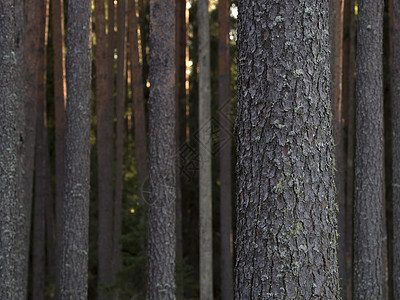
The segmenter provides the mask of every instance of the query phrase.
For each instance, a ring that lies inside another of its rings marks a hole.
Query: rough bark
[[[400,299],[400,60],[400,5],[399,1],[389,0],[390,28],[391,78],[391,103],[392,125],[392,190],[393,212],[393,276],[393,283],[392,281],[394,299]]]
[[[176,188],[176,150],[175,127],[175,16],[175,0],[150,0],[150,7],[150,93],[149,126],[149,136],[150,140],[149,149],[150,156],[149,185],[150,190],[149,197],[148,226],[148,281],[147,300],[175,299],[175,210]]]
[[[91,74],[91,1],[68,0],[67,37],[66,43],[67,47],[66,67],[67,95],[65,145],[65,185],[63,209],[64,223],[61,244],[61,261],[59,265],[60,278],[59,291],[60,299],[87,299],[88,277],[88,242],[89,208],[90,170],[90,120]]]
[[[117,113],[116,140],[116,159],[115,192],[113,240],[113,270],[114,278],[113,282],[115,282],[116,273],[122,268],[121,253],[121,247],[119,243],[119,240],[122,234],[122,215],[121,217],[122,205],[123,177],[123,159],[124,117],[125,107],[126,57],[125,53],[126,45],[126,8],[125,0],[118,0],[118,28],[118,45],[117,49],[118,53],[117,70],[117,100],[116,109]],[[113,299],[118,299],[116,292]]]
[[[385,241],[386,237],[385,222],[384,188],[383,127],[383,88],[382,65],[383,11],[384,1],[358,0],[358,7],[356,72],[356,130],[355,177],[354,222],[354,256],[353,291],[354,299],[364,299],[368,298],[385,299],[386,291],[386,266],[385,262],[386,256]]]
[[[25,136],[24,96],[24,82],[23,69],[24,42],[23,38],[24,10],[23,3],[9,0],[1,1],[0,8],[0,124],[1,129],[0,134],[0,258],[0,299],[27,299],[27,277],[28,249],[26,248],[29,244],[27,222],[26,222],[28,210],[25,200],[24,189],[26,183],[22,172]]]
[[[112,265],[113,245],[113,185],[114,135],[114,119],[113,86],[114,81],[113,60],[113,13],[114,7],[108,0],[108,34],[106,34],[105,4],[105,0],[95,0],[95,10],[96,54],[96,102],[97,124],[97,150],[98,172],[98,295],[99,299],[105,299],[104,288],[112,284]]]
[[[138,30],[138,23],[136,15],[136,10],[135,3],[131,0],[129,10],[129,25],[130,33],[129,35],[130,53],[129,53],[132,66],[132,93],[134,112],[134,128],[135,148],[137,164],[137,170],[138,186],[142,192],[147,177],[147,149],[146,126],[143,89],[142,67],[139,59],[138,36],[137,32]],[[140,200],[143,204],[143,198],[141,192]]]
[[[237,179],[238,183],[235,281],[235,299],[339,299],[338,271],[336,248],[336,221],[332,126],[330,94],[330,83],[329,8],[328,1],[313,0],[301,1],[294,7],[291,1],[254,0],[249,1],[239,0],[238,5],[239,10],[238,27],[238,109],[237,130],[238,138]]]
[[[48,1],[44,0],[39,3],[40,8],[39,49],[38,55],[39,60],[39,64],[37,72],[37,89],[36,98],[37,104],[36,127],[35,160],[35,189],[33,215],[32,272],[32,299],[43,299],[45,286],[45,211],[46,203],[51,197],[51,185],[50,174],[47,174],[46,162],[49,152],[47,141],[46,102],[46,58],[47,36],[47,19]]]
[[[346,295],[347,299],[352,299],[352,281],[353,229],[353,207],[354,167],[354,95],[355,51],[355,27],[354,0],[344,0],[344,30],[343,53],[343,86],[342,90],[343,94],[343,114],[345,122],[347,144],[346,153],[346,202],[345,207],[346,221],[345,219],[346,227],[345,236],[346,250]]]
[[[213,274],[212,251],[212,172],[211,165],[212,161],[211,136],[211,87],[210,64],[210,42],[209,23],[208,0],[199,0],[197,5],[197,14],[199,45],[199,217],[200,227],[199,229],[200,247],[199,251],[200,257],[199,265],[200,269],[200,300],[213,300]]]
[[[343,131],[344,133],[343,114],[342,85],[343,69],[343,10],[344,0],[337,0],[333,2],[334,21],[333,23],[334,27],[332,31],[333,33],[333,68],[332,72],[333,86],[333,124],[335,147],[335,169],[336,199],[339,209],[337,216],[338,220],[338,252],[339,274],[339,279],[342,298],[345,298],[346,290],[346,228],[345,183],[345,154]]]
[[[62,232],[63,222],[62,218],[64,189],[64,164],[65,134],[65,116],[66,94],[65,69],[64,32],[64,9],[63,0],[52,0],[51,6],[52,8],[52,28],[54,71],[54,97],[55,119],[55,186],[56,208],[56,238],[57,242],[56,246],[57,264],[60,260],[59,258],[60,250],[60,243],[62,236]],[[59,277],[60,273],[56,271],[56,285],[59,285]]]
[[[233,278],[232,255],[233,250],[232,243],[232,199],[231,193],[232,189],[231,166],[231,146],[231,140],[232,130],[231,126],[230,77],[230,42],[229,38],[230,22],[230,5],[229,0],[220,0],[218,10],[219,34],[218,63],[218,79],[219,107],[219,131],[220,179],[220,211],[221,259],[221,300],[229,300],[233,299]]]

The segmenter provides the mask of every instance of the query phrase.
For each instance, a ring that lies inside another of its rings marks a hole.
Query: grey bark
[[[149,196],[148,227],[148,282],[147,299],[152,300],[175,299],[175,211],[176,189],[176,150],[175,127],[175,26],[175,0],[150,0],[150,68],[149,72],[150,86],[149,133],[149,151],[150,155],[149,184],[150,191]]]
[[[24,193],[25,182],[22,171],[24,150],[25,129],[24,100],[24,62],[23,58],[24,42],[23,38],[24,10],[23,3],[9,0],[0,2],[0,125],[1,129],[0,134],[0,258],[0,299],[27,299],[27,270],[29,245],[28,230],[26,219],[29,211]]]
[[[238,108],[237,131],[238,137],[237,156],[237,215],[235,285],[235,299],[340,299],[338,279],[336,218],[331,104],[330,99],[330,82],[329,9],[328,0],[311,0],[299,1],[295,7],[291,1],[254,0],[250,1],[239,0],[238,5],[239,10],[238,27]]]
[[[211,88],[210,65],[210,42],[209,23],[208,0],[199,0],[197,6],[198,35],[199,37],[199,220],[200,224],[199,235],[200,259],[199,263],[200,273],[200,300],[213,300],[213,278],[212,247],[212,172],[211,165],[212,161],[211,146]]]
[[[390,22],[391,26],[390,37],[391,65],[391,102],[392,124],[392,179],[393,223],[393,291],[394,299],[400,299],[400,4],[398,1],[390,0]]]
[[[354,222],[354,248],[353,293],[354,299],[386,299],[386,242],[384,186],[383,107],[382,47],[383,15],[384,0],[358,0],[358,7],[356,73],[356,132],[355,177]]]
[[[90,120],[91,74],[91,1],[68,0],[67,17],[67,53],[66,62],[67,94],[65,146],[65,185],[63,209],[63,217],[64,223],[61,244],[61,262],[59,263],[60,281],[58,286],[60,299],[86,299],[88,284],[88,243],[89,207],[90,171]]]

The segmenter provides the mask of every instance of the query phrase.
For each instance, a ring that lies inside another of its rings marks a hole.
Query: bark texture
[[[199,217],[200,227],[199,231],[200,243],[199,250],[200,260],[199,264],[200,272],[200,300],[213,300],[213,274],[212,251],[212,171],[211,166],[212,162],[211,135],[211,88],[210,65],[210,42],[208,0],[199,0],[197,6],[198,35],[199,37]]]
[[[230,5],[229,0],[220,0],[218,10],[219,34],[218,59],[218,73],[219,113],[219,128],[220,174],[220,215],[221,255],[221,300],[229,300],[233,299],[233,278],[232,255],[233,250],[232,243],[232,196],[231,159],[232,155],[231,150],[231,140],[232,130],[231,126],[230,75],[230,42],[229,38],[230,22]]]
[[[383,32],[383,9],[384,1],[360,0],[358,5],[357,45],[356,66],[356,137],[354,221],[354,271],[353,276],[354,280],[353,291],[354,299],[385,299],[386,291],[386,268],[385,259],[386,255],[385,242],[386,237],[385,222],[384,187],[383,110],[382,45]]]
[[[63,0],[52,0],[52,29],[54,68],[54,96],[55,118],[55,186],[56,208],[56,237],[57,243],[56,247],[57,263],[61,260],[59,258],[60,250],[60,243],[62,236],[62,230],[63,222],[62,217],[64,189],[64,164],[65,134],[65,116],[66,94],[65,69],[64,30],[64,9]],[[56,271],[56,285],[59,285],[59,277],[60,273]]]
[[[238,114],[237,127],[238,141],[237,177],[238,183],[235,281],[235,299],[339,299],[338,271],[336,247],[337,243],[334,174],[332,126],[330,95],[330,83],[329,8],[328,1],[312,0],[298,1],[298,5],[293,5],[292,1],[253,0],[249,1],[239,0],[238,5],[239,10],[238,27]]]
[[[123,155],[124,121],[125,104],[126,60],[125,50],[126,46],[126,20],[125,16],[126,12],[126,4],[125,0],[118,0],[118,45],[117,49],[118,53],[117,72],[117,101],[116,108],[117,112],[116,141],[116,157],[115,192],[113,238],[113,283],[115,284],[116,273],[122,268],[121,253],[121,247],[119,243],[119,240],[122,234],[122,214],[121,216],[122,206],[123,178]],[[116,292],[113,299],[118,299]]]
[[[24,92],[23,61],[23,4],[17,1],[5,0],[0,3],[0,129],[0,176],[0,280],[1,284],[0,293],[0,299],[27,299],[27,277],[28,249],[26,248],[29,244],[27,222],[28,211],[24,196],[25,183],[22,172],[25,132],[24,99]]]
[[[134,1],[129,1],[129,26],[130,32],[129,36],[130,50],[130,54],[129,52],[132,68],[132,93],[134,112],[134,132],[137,169],[138,185],[141,190],[143,189],[147,176],[147,149],[146,126],[144,100],[143,88],[142,67],[139,58],[138,35],[138,23],[136,15],[136,7]],[[143,198],[141,194],[140,200],[143,204]]]
[[[98,291],[99,299],[105,299],[104,288],[112,284],[112,263],[113,247],[113,177],[114,145],[114,103],[113,94],[114,72],[113,67],[114,57],[109,53],[113,52],[113,40],[114,20],[113,15],[114,7],[108,0],[108,24],[106,24],[105,0],[95,0],[95,7],[96,57],[96,102],[97,124],[97,150],[98,172]]]
[[[391,102],[392,124],[392,173],[393,171],[392,178],[393,179],[392,186],[393,216],[393,282],[392,284],[394,289],[393,292],[394,299],[400,299],[400,4],[398,1],[390,0],[390,7],[389,5],[391,20],[390,42],[391,60]]]
[[[148,227],[148,280],[147,299],[152,300],[175,299],[175,233],[176,163],[175,112],[175,0],[150,0],[150,68],[149,72],[150,86],[149,134],[150,141],[149,148],[150,157],[149,184],[150,191],[149,196]]]
[[[65,138],[65,187],[63,208],[64,224],[61,245],[60,278],[59,291],[60,299],[87,299],[88,277],[88,242],[89,208],[90,170],[90,120],[91,74],[91,0],[82,1],[74,0],[68,0],[67,37],[66,43],[67,47],[66,67],[67,83],[66,129]]]

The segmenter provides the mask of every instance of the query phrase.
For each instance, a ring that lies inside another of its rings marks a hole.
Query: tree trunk
[[[45,204],[51,197],[51,185],[50,174],[47,174],[46,163],[46,159],[49,155],[49,151],[47,142],[46,99],[46,58],[48,14],[48,1],[44,0],[39,3],[40,8],[39,49],[39,66],[37,72],[38,79],[37,82],[37,92],[36,96],[37,102],[36,132],[35,155],[35,194],[34,199],[33,222],[32,277],[32,299],[44,299],[45,279]]]
[[[392,189],[393,213],[393,272],[393,293],[394,299],[400,299],[400,93],[400,36],[400,5],[399,1],[389,0],[390,28],[390,45],[391,63],[391,103],[392,125]]]
[[[289,1],[254,0],[250,2],[241,0],[237,3],[239,9],[238,28],[238,114],[237,127],[238,141],[237,176],[238,184],[235,283],[235,299],[312,299],[339,299],[338,271],[336,247],[337,234],[334,176],[334,147],[332,135],[330,91],[329,0],[301,1],[296,7]]]
[[[344,0],[337,0],[333,2],[334,17],[333,40],[333,68],[332,72],[333,86],[333,127],[335,146],[335,168],[336,200],[338,204],[339,210],[337,215],[338,219],[338,252],[339,274],[339,279],[341,291],[341,297],[345,299],[346,291],[346,229],[345,182],[345,153],[343,133],[344,132],[343,121],[342,79],[343,75],[343,10]]]
[[[117,76],[117,102],[116,106],[117,114],[116,141],[116,180],[115,193],[114,216],[113,252],[113,263],[114,285],[117,272],[121,269],[122,265],[121,256],[121,248],[119,242],[119,240],[122,234],[122,215],[121,217],[122,205],[123,179],[123,153],[124,121],[125,103],[126,59],[125,51],[126,43],[126,8],[125,10],[126,5],[125,0],[118,0],[118,44],[117,51],[118,49]],[[119,299],[117,294],[115,291],[114,299]]]
[[[212,172],[211,165],[212,161],[211,136],[211,88],[210,65],[210,42],[209,23],[208,0],[199,0],[197,8],[198,33],[199,37],[199,202],[199,214],[200,230],[199,228],[200,242],[200,300],[213,300],[213,274],[212,251]]]
[[[59,294],[61,299],[87,299],[88,279],[88,249],[89,208],[90,170],[90,127],[91,67],[91,1],[68,0],[67,37],[67,59],[66,63],[67,79],[67,96],[65,146],[65,193],[63,206],[64,224],[61,245],[60,277]]]
[[[64,188],[64,160],[65,138],[65,116],[66,94],[65,70],[64,33],[64,9],[63,0],[53,0],[51,4],[52,6],[52,36],[53,42],[54,74],[54,97],[55,119],[55,181],[56,213],[56,246],[57,264],[60,260],[60,243],[62,236],[63,219],[62,219]],[[59,277],[60,273],[56,271],[56,285],[59,285]],[[56,269],[60,269],[59,265]],[[58,295],[56,298],[59,299]]]
[[[0,245],[0,299],[27,299],[27,286],[28,240],[27,215],[29,211],[25,199],[24,189],[26,184],[22,169],[24,158],[25,131],[24,100],[24,78],[23,74],[24,70],[24,42],[23,38],[24,10],[23,3],[9,0],[3,0],[0,5],[0,112],[0,125],[2,129],[0,133]]]
[[[175,299],[175,236],[176,158],[175,119],[175,33],[175,0],[150,0],[150,22],[151,26],[150,35],[150,87],[149,136],[150,140],[149,149],[150,157],[149,186],[150,190],[149,197],[148,228],[148,282],[147,299],[152,300]]]
[[[220,0],[218,10],[219,34],[218,63],[219,75],[218,79],[219,105],[219,129],[220,183],[221,181],[220,190],[220,219],[221,251],[221,300],[229,300],[233,299],[233,278],[232,255],[233,250],[232,243],[232,210],[231,205],[232,201],[231,196],[232,187],[231,170],[231,159],[232,155],[231,150],[231,139],[232,133],[230,91],[230,42],[229,38],[230,22],[230,5],[229,0]]]
[[[140,202],[143,203],[143,190],[147,176],[147,149],[146,126],[143,89],[142,68],[139,60],[138,35],[137,33],[138,29],[138,23],[136,15],[136,10],[135,3],[131,0],[129,10],[129,24],[130,32],[129,36],[130,48],[130,58],[132,66],[132,93],[134,112],[134,130],[135,146],[137,165],[137,171],[138,185],[140,193]]]
[[[383,9],[384,1],[358,0],[357,48],[356,67],[357,76],[356,81],[356,147],[355,170],[354,239],[354,284],[353,294],[355,299],[364,299],[368,298],[385,299],[386,291],[386,254],[385,243],[386,235],[385,222],[383,136],[383,86],[382,67]]]
[[[113,140],[114,128],[113,77],[113,48],[113,14],[114,6],[109,3],[108,10],[108,35],[106,35],[105,0],[95,0],[96,62],[96,101],[97,123],[97,147],[98,169],[98,277],[98,293],[99,299],[106,299],[104,288],[112,284],[112,268],[113,242],[112,232],[113,222],[113,154],[114,140]]]
[[[344,30],[343,53],[343,75],[342,79],[343,105],[343,111],[342,113],[345,117],[345,128],[347,128],[346,169],[346,202],[345,206],[346,224],[345,238],[346,248],[346,299],[352,299],[352,281],[353,241],[353,207],[354,167],[354,94],[355,52],[355,25],[354,4],[354,0],[345,0],[344,5]]]

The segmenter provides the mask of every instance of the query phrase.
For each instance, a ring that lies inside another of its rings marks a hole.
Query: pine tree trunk
[[[383,82],[382,67],[383,9],[384,1],[358,0],[358,6],[356,75],[356,147],[355,170],[354,239],[354,282],[353,291],[354,299],[364,299],[368,298],[385,299],[386,295],[386,254],[385,243],[386,235],[385,222],[383,136]]]
[[[112,228],[113,220],[113,155],[114,139],[113,141],[114,128],[113,77],[113,48],[113,14],[114,6],[108,6],[108,35],[106,35],[105,0],[95,0],[96,57],[96,102],[97,124],[97,147],[98,169],[98,293],[99,299],[105,299],[104,287],[112,284],[112,264],[113,244]]]
[[[329,9],[328,0],[301,1],[295,8],[291,1],[254,0],[249,2],[242,0],[238,2],[239,11],[238,26],[238,110],[237,129],[238,139],[237,176],[238,184],[235,283],[235,299],[339,299],[338,271],[336,247],[337,234],[335,200],[332,125],[330,94],[330,80]]]
[[[117,102],[116,106],[117,114],[116,141],[116,176],[114,214],[113,255],[113,267],[114,285],[116,274],[122,268],[121,253],[121,248],[119,242],[119,240],[122,234],[122,215],[121,217],[122,205],[123,179],[123,161],[124,121],[125,103],[126,59],[125,51],[126,43],[126,8],[125,0],[118,0],[118,41],[117,84]],[[115,291],[114,299],[119,299],[117,294]]]
[[[342,89],[343,67],[343,10],[344,0],[337,0],[333,2],[334,17],[333,40],[333,68],[332,72],[333,86],[333,124],[335,147],[335,166],[336,200],[339,206],[339,210],[337,215],[338,219],[338,253],[339,273],[341,293],[342,298],[345,298],[346,292],[346,228],[345,183],[345,153],[343,133],[344,132],[343,123],[343,108]]]
[[[229,38],[230,22],[230,5],[229,0],[220,0],[218,10],[219,34],[218,62],[219,76],[218,88],[219,96],[219,131],[220,179],[220,202],[221,200],[220,209],[221,260],[221,300],[229,300],[233,299],[233,292],[232,241],[232,210],[231,205],[232,201],[231,194],[232,189],[231,166],[231,142],[232,129],[231,124],[230,79],[230,42]]]
[[[2,129],[0,133],[0,251],[0,299],[27,299],[27,290],[28,240],[27,216],[29,209],[25,200],[24,190],[26,183],[22,169],[23,163],[27,159],[23,157],[25,141],[24,90],[25,85],[23,76],[24,68],[24,18],[24,7],[22,2],[7,0],[3,0],[0,5],[0,104],[0,125]]]
[[[344,30],[343,53],[343,86],[342,90],[343,94],[343,114],[345,121],[344,127],[347,128],[346,135],[347,142],[346,155],[346,201],[345,212],[346,218],[345,222],[346,229],[345,233],[346,253],[346,299],[352,299],[352,280],[353,242],[353,207],[354,167],[354,95],[355,51],[355,27],[354,0],[344,0]]]
[[[40,10],[39,53],[39,66],[37,72],[38,79],[37,82],[37,92],[36,96],[37,102],[36,134],[35,153],[35,189],[33,215],[33,227],[32,272],[32,299],[44,299],[45,279],[45,204],[51,196],[51,190],[49,189],[51,184],[49,174],[46,174],[46,158],[49,154],[49,150],[45,142],[47,138],[46,105],[46,58],[47,36],[47,18],[48,2],[45,0],[39,2]]]
[[[150,0],[150,68],[149,72],[150,85],[149,136],[150,140],[149,149],[150,156],[149,185],[148,240],[148,281],[147,300],[158,300],[175,299],[175,211],[176,189],[176,150],[175,127],[175,36],[175,0]]]
[[[136,9],[135,4],[132,0],[129,5],[129,24],[130,32],[129,36],[130,50],[130,56],[132,67],[132,93],[134,112],[134,130],[135,146],[137,165],[137,170],[138,186],[140,191],[144,191],[143,190],[147,176],[147,149],[146,126],[143,89],[142,68],[139,59],[138,36],[137,32],[138,30],[138,23],[136,15]],[[143,203],[143,196],[141,192],[140,199],[141,203]]]
[[[56,208],[56,248],[57,264],[60,260],[60,242],[62,238],[63,219],[62,219],[64,188],[64,161],[65,139],[65,116],[66,94],[65,69],[64,32],[64,9],[63,0],[53,0],[51,4],[52,8],[52,29],[54,68],[54,97],[55,119],[55,186]],[[56,271],[56,285],[59,285],[59,277],[60,273]],[[59,269],[60,265],[56,268]],[[59,299],[57,294],[57,299]]]
[[[212,160],[211,137],[211,88],[210,65],[210,44],[208,0],[199,0],[197,8],[198,33],[199,37],[199,202],[199,215],[200,229],[199,228],[200,241],[200,300],[213,300],[213,274],[212,251],[212,173],[211,164]]]
[[[392,281],[394,299],[400,299],[400,92],[400,22],[400,4],[398,1],[390,0],[389,3],[390,25],[390,34],[391,74],[391,103],[392,125],[392,189],[393,213],[393,274],[393,283]]]
[[[87,299],[88,279],[88,249],[89,208],[90,170],[90,121],[91,113],[90,109],[91,85],[91,1],[68,0],[67,37],[66,43],[67,47],[66,67],[67,95],[65,145],[65,193],[63,206],[64,224],[61,244],[60,277],[59,291],[60,299]]]

